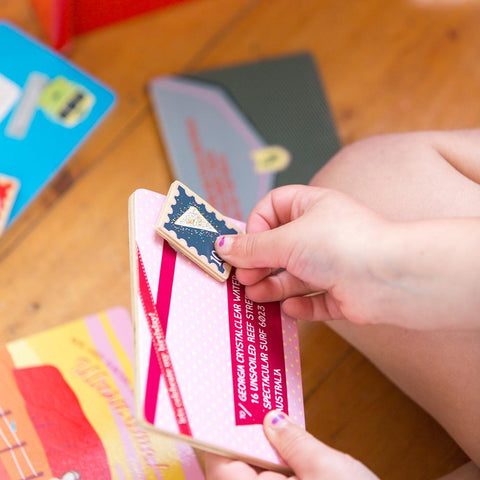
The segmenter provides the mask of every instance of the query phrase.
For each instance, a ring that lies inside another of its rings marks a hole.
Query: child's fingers
[[[305,320],[326,321],[337,319],[343,319],[344,316],[334,299],[328,292],[324,292],[311,296],[301,296],[291,297],[285,300],[282,305],[282,310],[291,317]]]
[[[293,244],[292,240],[288,234],[283,232],[283,227],[258,233],[220,236],[215,243],[216,252],[228,263],[236,267],[252,269],[253,268],[271,268],[275,269],[284,267]]]
[[[209,480],[252,480],[258,477],[257,476],[256,472],[250,465],[210,453],[205,453],[205,467],[207,476]]]
[[[241,269],[236,269],[235,274],[240,283],[246,286],[252,285],[257,283],[261,281],[267,277],[271,275],[274,270],[270,268],[255,268],[251,269],[239,268]]]
[[[264,430],[267,437],[283,459],[293,470],[298,478],[322,478],[322,474],[327,478],[334,478],[328,468],[329,462],[326,461],[329,457],[337,455],[336,451],[316,439],[302,428],[291,421],[283,412],[271,411],[265,416],[264,423]],[[326,468],[321,468],[322,460]]]
[[[269,276],[254,285],[247,286],[246,292],[248,297],[252,300],[258,302],[263,302],[282,301],[290,297],[294,297],[306,295],[312,293],[311,288],[302,281],[286,271],[283,271],[277,274]]]
[[[269,268],[273,269],[285,268],[288,258],[298,242],[308,234],[305,230],[305,225],[294,222],[301,217],[310,204],[323,195],[324,191],[318,188],[299,185],[290,185],[273,190],[255,206],[247,222],[247,233],[239,235],[226,235],[218,237],[215,243],[215,249],[222,258],[230,264],[238,268],[250,269]]]
[[[315,195],[316,199],[323,190],[318,187],[314,187],[302,185],[287,185],[275,189],[271,191],[262,199],[258,202],[251,212],[247,221],[247,233],[257,233],[273,229],[281,225],[288,223],[304,213],[304,208],[308,203],[308,199]]]
[[[271,471],[261,471],[261,469],[255,467],[255,468],[241,461],[229,459],[221,456],[210,453],[205,453],[205,469],[208,480],[253,480],[257,479],[266,480],[286,480],[285,476],[279,473]]]
[[[304,479],[369,480],[379,480],[376,476],[361,463],[349,456],[328,446],[315,438],[299,426],[295,424],[283,413],[276,411],[271,411],[265,417],[263,425],[266,436],[280,455],[296,474],[293,478]]]

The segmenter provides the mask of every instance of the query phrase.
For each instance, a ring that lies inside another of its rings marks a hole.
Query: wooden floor
[[[130,305],[127,223],[127,198],[136,188],[143,187],[165,193],[172,179],[146,94],[145,85],[152,76],[196,70],[305,50],[312,52],[318,63],[343,145],[371,134],[408,130],[476,127],[480,118],[480,5],[479,1],[413,0],[364,0],[359,2],[334,0],[196,0],[120,23],[76,38],[71,59],[113,88],[118,93],[118,104],[108,118],[78,152],[45,192],[0,241],[0,342],[6,342],[114,305]],[[435,422],[414,405],[357,352],[323,325],[302,324],[301,340],[307,425],[310,431],[324,441],[361,459],[383,479],[400,480],[433,479],[465,462],[465,456]],[[27,0],[0,0],[0,14],[38,37],[43,38]]]

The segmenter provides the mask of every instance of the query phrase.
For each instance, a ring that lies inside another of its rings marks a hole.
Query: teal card
[[[111,90],[66,59],[7,22],[0,22],[0,173],[16,178],[20,183],[20,189],[11,213],[9,224],[13,222],[41,191],[94,129],[114,104],[115,96]]]

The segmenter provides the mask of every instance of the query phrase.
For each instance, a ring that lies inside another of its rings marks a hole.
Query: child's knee
[[[311,180],[311,185],[335,188],[347,187],[359,179],[373,181],[377,178],[382,179],[394,168],[394,164],[403,161],[408,161],[407,151],[411,149],[419,140],[417,134],[411,133],[401,133],[397,134],[387,134],[371,136],[354,142],[342,148]]]
[[[373,136],[353,143],[343,148],[312,178],[311,185],[339,190],[393,220],[412,220],[424,218],[478,215],[480,200],[480,191],[477,186],[453,167],[435,147],[435,139],[439,136],[434,132],[416,132]]]

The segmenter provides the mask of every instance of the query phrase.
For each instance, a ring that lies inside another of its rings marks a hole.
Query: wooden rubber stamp
[[[170,245],[200,267],[206,272],[219,281],[224,281],[230,276],[231,266],[218,256],[214,247],[217,236],[242,233],[242,231],[229,220],[216,210],[208,203],[179,181],[175,181],[171,186],[168,193],[161,212],[155,227],[157,231]]]

